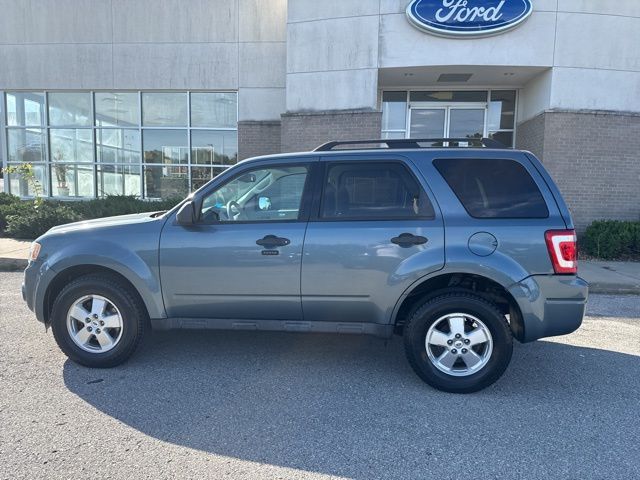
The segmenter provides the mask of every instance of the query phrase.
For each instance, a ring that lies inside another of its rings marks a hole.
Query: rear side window
[[[321,217],[329,219],[389,219],[434,218],[434,210],[425,192],[410,172],[401,163],[375,163],[360,162],[356,163],[341,163],[329,164],[324,186],[321,210]]]
[[[538,187],[526,169],[516,161],[504,159],[436,159],[434,165],[451,188],[469,214],[476,218],[547,218],[549,214],[545,201]]]

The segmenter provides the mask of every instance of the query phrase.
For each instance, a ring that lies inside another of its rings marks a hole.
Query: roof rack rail
[[[446,142],[447,144],[454,143],[459,144],[463,143],[468,144],[479,144],[487,148],[504,149],[508,148],[499,141],[489,138],[410,138],[406,139],[381,139],[363,140],[341,141],[331,141],[323,144],[315,148],[313,152],[326,151],[332,151],[336,146],[347,145],[386,144],[387,148],[392,149],[427,148],[434,148],[433,145],[426,147],[422,147],[420,143],[442,144],[434,147],[443,147]]]

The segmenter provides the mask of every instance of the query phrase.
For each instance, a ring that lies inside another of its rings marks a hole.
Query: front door
[[[480,103],[451,104],[449,105],[422,103],[412,104],[409,110],[409,138],[481,138],[486,136],[485,120],[486,112],[486,104]]]
[[[444,263],[444,233],[442,217],[409,163],[396,159],[378,159],[351,161],[346,157],[325,163],[321,199],[317,213],[310,220],[306,235],[302,268],[302,301],[305,321],[353,322],[387,324],[390,320],[395,303],[412,283],[426,274],[441,269]]]
[[[169,317],[255,320],[301,320],[300,273],[303,242],[306,226],[306,186],[310,168],[308,163],[276,165],[272,163],[242,170],[228,181],[205,193],[198,223],[187,227],[178,225],[170,218],[162,232],[160,250],[160,265],[163,296]]]

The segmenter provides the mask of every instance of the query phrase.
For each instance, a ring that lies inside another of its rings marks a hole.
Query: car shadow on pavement
[[[91,370],[67,361],[64,366],[64,381],[69,390],[100,411],[145,434],[173,444],[240,459],[322,473],[357,478],[399,478],[424,477],[429,469],[454,476],[501,472],[510,478],[540,469],[541,474],[565,471],[564,457],[573,454],[585,460],[565,472],[575,478],[599,472],[615,477],[615,467],[628,473],[634,444],[620,439],[636,437],[640,424],[636,410],[640,393],[640,356],[542,341],[516,346],[510,368],[496,385],[472,395],[454,395],[435,391],[417,378],[405,361],[401,339],[384,340],[355,336],[305,335],[262,332],[155,332],[128,364],[109,370]],[[601,449],[617,447],[618,466],[604,470]],[[458,465],[455,475],[441,469]]]

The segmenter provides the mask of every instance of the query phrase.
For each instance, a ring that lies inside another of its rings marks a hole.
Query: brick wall
[[[558,185],[571,211],[578,231],[583,231],[593,220],[601,219],[640,220],[640,115],[630,113],[549,111],[518,126],[518,147],[530,149],[539,156]],[[544,126],[542,148],[540,140],[541,121]]]
[[[381,134],[381,112],[359,111],[342,111],[340,112],[296,113],[282,114],[282,120],[281,143],[283,152],[302,151],[311,150],[321,144],[329,141],[338,140],[379,139]]]
[[[280,121],[240,121],[238,124],[238,146],[239,150],[238,154],[239,160],[261,155],[273,154],[281,152],[281,125]]]

